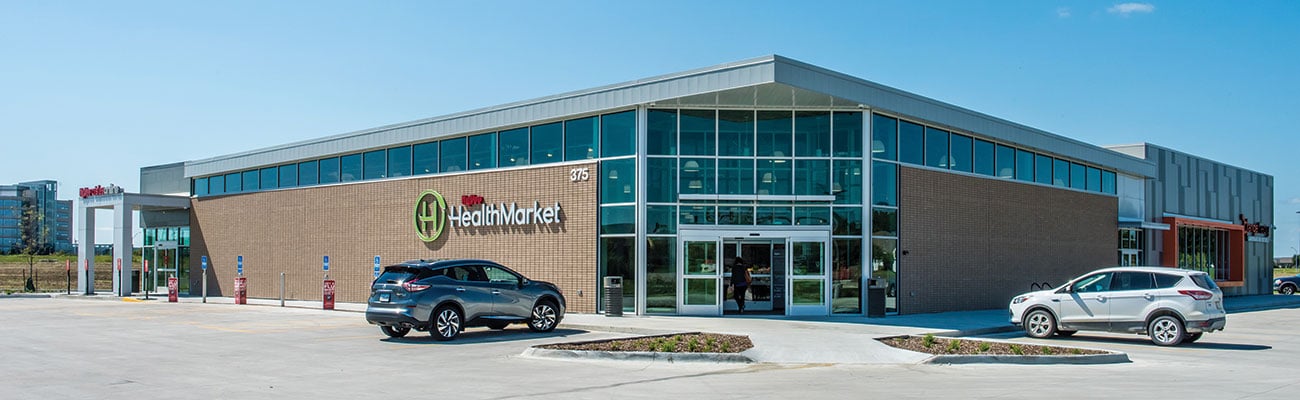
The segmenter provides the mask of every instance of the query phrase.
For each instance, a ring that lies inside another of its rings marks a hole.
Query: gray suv
[[[450,260],[416,260],[386,267],[384,271],[373,283],[366,313],[367,322],[378,325],[383,333],[391,337],[403,337],[412,329],[429,332],[437,340],[453,340],[465,327],[484,326],[500,331],[513,323],[526,323],[531,330],[538,332],[552,332],[562,319],[565,308],[565,300],[558,287],[550,283],[531,280],[493,261],[469,259]]]

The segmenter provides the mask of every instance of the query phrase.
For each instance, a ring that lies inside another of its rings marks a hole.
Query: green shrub
[[[730,343],[728,342],[725,342],[721,343],[721,352],[725,353],[729,353],[731,352]]]
[[[922,339],[922,343],[923,347],[928,348],[932,347],[935,341],[935,337],[931,334],[926,334]]]
[[[1023,350],[1021,346],[1017,344],[1012,344],[1009,346],[1012,353],[1016,355],[1023,355]]]
[[[961,341],[957,340],[950,340],[948,345],[947,347],[947,351],[951,353],[954,353],[958,351],[960,347]]]
[[[1048,355],[1052,355],[1056,354],[1056,349],[1051,347],[1042,347],[1041,350],[1042,354]]]
[[[692,338],[688,341],[687,346],[687,348],[689,352],[698,352],[699,350],[699,343],[696,338]]]
[[[1083,353],[1081,349],[1075,348],[1073,348],[1070,350],[1071,354],[1077,355],[1081,355]]]
[[[981,342],[978,346],[978,351],[982,353],[985,352],[989,351],[991,348],[991,344],[987,342]]]

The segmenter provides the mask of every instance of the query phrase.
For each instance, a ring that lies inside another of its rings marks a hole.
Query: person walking
[[[737,304],[739,312],[743,314],[745,309],[745,294],[751,282],[751,276],[749,271],[749,267],[742,258],[738,257],[733,261],[731,281],[734,288],[733,293],[733,297]]]

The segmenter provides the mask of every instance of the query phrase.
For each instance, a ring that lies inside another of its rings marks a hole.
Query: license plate
[[[384,293],[383,293],[379,295],[379,301],[382,302],[389,302],[390,300],[390,294]]]

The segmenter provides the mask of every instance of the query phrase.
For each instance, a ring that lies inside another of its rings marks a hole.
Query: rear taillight
[[[417,292],[425,290],[430,288],[432,286],[425,284],[419,284],[412,281],[406,281],[400,286],[408,292]]]
[[[1213,293],[1207,291],[1199,290],[1179,290],[1180,294],[1189,296],[1196,300],[1208,300],[1213,297]]]

